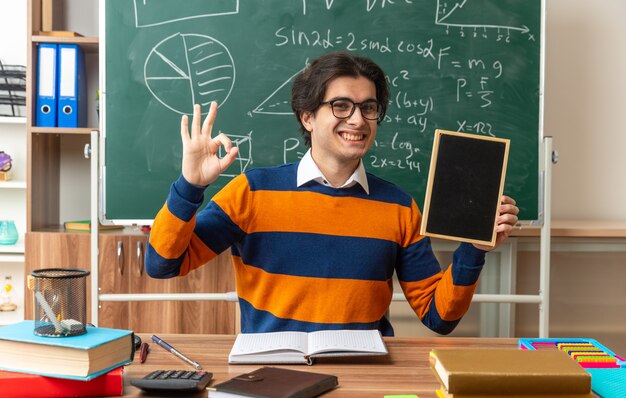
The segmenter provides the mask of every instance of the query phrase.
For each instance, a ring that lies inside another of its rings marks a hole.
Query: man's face
[[[306,113],[302,115],[302,122],[311,135],[312,156],[318,165],[322,163],[331,167],[356,167],[359,161],[366,153],[375,141],[377,121],[364,119],[358,106],[349,118],[341,119],[334,116],[330,105],[326,104],[320,106],[315,113]],[[324,102],[340,98],[347,98],[356,103],[376,99],[376,89],[373,82],[363,77],[340,77],[331,81],[328,86],[324,98]]]

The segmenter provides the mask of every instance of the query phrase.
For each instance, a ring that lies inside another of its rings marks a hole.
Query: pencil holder
[[[78,269],[50,268],[31,271],[29,282],[29,287],[34,293],[35,312],[34,317],[34,333],[39,336],[54,337],[76,336],[86,333],[86,283],[89,271]]]

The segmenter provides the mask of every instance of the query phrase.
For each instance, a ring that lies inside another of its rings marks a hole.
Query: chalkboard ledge
[[[598,220],[552,220],[551,225],[551,236],[556,237],[600,238],[626,238],[626,221]],[[528,226],[524,225],[520,228],[513,229],[512,237],[536,237],[540,236],[540,226]]]

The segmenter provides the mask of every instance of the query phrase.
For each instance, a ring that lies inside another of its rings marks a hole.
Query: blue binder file
[[[82,50],[77,44],[59,44],[57,61],[59,73],[58,90],[58,127],[82,127],[86,126],[87,113],[86,98],[86,87],[84,55]]]
[[[57,127],[57,57],[58,45],[53,43],[40,43],[38,48],[36,110],[36,116],[35,125],[45,127]]]

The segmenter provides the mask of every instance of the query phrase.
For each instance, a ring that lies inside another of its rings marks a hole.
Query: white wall
[[[560,155],[558,164],[553,169],[553,219],[626,220],[626,133],[623,128],[626,115],[626,0],[546,0],[546,47],[544,127],[545,134],[554,136],[553,145]]]
[[[22,65],[26,66],[26,44],[27,40],[26,29],[26,24],[27,0],[0,0],[0,58],[3,63]]]
[[[60,208],[60,218],[62,222],[70,220],[86,219],[90,217],[90,192],[89,188],[90,174],[90,161],[83,156],[84,145],[89,142],[89,138],[80,139],[72,138],[62,140],[62,153],[60,183],[60,202],[65,204]],[[73,31],[88,37],[97,37],[99,24],[98,15],[98,0],[54,0],[53,26],[54,30],[64,30]],[[98,87],[98,55],[86,53],[85,57],[87,74],[88,90],[87,98],[88,102],[88,118],[87,125],[91,127],[98,127],[97,115],[95,111],[95,100]]]

